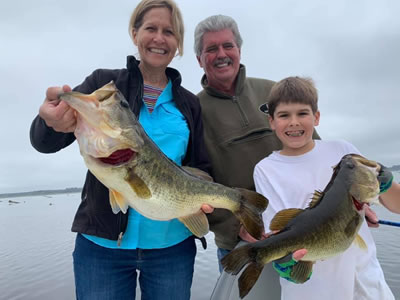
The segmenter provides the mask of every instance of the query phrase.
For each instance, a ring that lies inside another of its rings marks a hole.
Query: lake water
[[[0,299],[9,300],[14,299],[45,300],[50,299],[67,300],[74,299],[74,286],[72,270],[72,256],[75,234],[70,231],[71,223],[80,200],[80,194],[61,194],[59,195],[0,199]],[[400,257],[399,253],[400,237],[400,228],[382,225],[378,228],[372,230],[377,245],[378,255],[388,283],[397,299],[400,299]],[[207,250],[203,250],[199,243],[192,289],[192,300],[204,300],[209,299],[219,275],[217,266],[216,249],[212,234],[207,235],[208,246]],[[393,214],[381,207],[373,207],[380,218],[400,222],[400,215]]]

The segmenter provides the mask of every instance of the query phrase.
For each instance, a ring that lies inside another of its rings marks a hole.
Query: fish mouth
[[[132,149],[126,148],[127,149],[122,149],[114,151],[112,154],[107,157],[98,157],[97,159],[101,161],[102,163],[114,166],[117,166],[122,165],[130,161],[136,157],[137,152],[133,151]]]
[[[359,201],[355,198],[352,196],[353,203],[357,211],[361,211],[363,206],[363,203]]]

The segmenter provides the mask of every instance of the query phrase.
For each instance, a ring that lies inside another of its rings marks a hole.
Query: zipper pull
[[[123,232],[120,232],[119,237],[118,235],[117,246],[120,247],[121,246],[121,242],[123,237]]]

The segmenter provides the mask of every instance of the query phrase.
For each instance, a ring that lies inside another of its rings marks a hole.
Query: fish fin
[[[362,237],[358,234],[357,233],[354,241],[354,243],[361,249],[367,251],[368,248],[365,242]]]
[[[252,251],[253,245],[252,247],[250,243],[249,245],[244,245],[237,248],[233,250],[228,254],[222,258],[221,263],[223,267],[226,272],[231,274],[236,275],[240,272],[243,267],[251,261],[255,261],[255,257],[256,251]]]
[[[197,168],[186,166],[182,166],[182,170],[183,169],[190,174],[198,178],[208,181],[212,182],[214,181],[213,179],[208,173]]]
[[[125,199],[122,194],[115,190],[109,189],[109,199],[112,210],[114,214],[120,213],[118,212],[121,211],[125,214],[127,212],[128,206],[127,201],[126,203]]]
[[[239,290],[239,294],[240,298],[244,298],[250,291],[253,287],[258,279],[264,267],[264,265],[259,263],[250,263],[243,272],[239,278],[238,282]]]
[[[264,226],[262,218],[262,213],[266,208],[268,204],[268,200],[262,195],[256,192],[244,189],[238,188],[237,189],[241,194],[241,198],[240,202],[239,209],[233,212],[238,219],[240,220],[247,232],[255,238],[260,239],[262,234],[264,230]]]
[[[129,184],[137,195],[139,197],[143,199],[147,199],[151,198],[152,195],[150,190],[144,181],[131,169],[130,169],[126,178],[125,179]]]
[[[360,223],[362,220],[358,214],[355,214],[348,222],[345,228],[344,229],[344,233],[345,233],[347,237],[351,238],[355,235],[353,234],[358,231],[358,227],[360,224]]]
[[[270,230],[282,230],[289,222],[291,220],[304,211],[303,209],[295,208],[291,208],[289,209],[285,209],[280,211],[276,214],[275,215],[271,221],[270,226]]]
[[[316,190],[313,195],[311,199],[311,201],[308,206],[309,208],[313,208],[314,207],[319,203],[322,198],[324,194],[322,191],[320,191]]]
[[[298,263],[294,265],[290,275],[291,279],[292,279],[297,283],[303,283],[307,281],[309,277],[313,267],[314,262],[312,261],[298,261]]]
[[[196,213],[188,216],[178,218],[195,236],[196,236],[200,238],[207,234],[209,231],[209,225],[208,220],[204,212],[200,210]]]

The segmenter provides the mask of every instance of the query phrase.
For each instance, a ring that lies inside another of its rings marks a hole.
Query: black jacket
[[[114,214],[109,203],[109,193],[107,188],[88,171],[82,193],[82,200],[74,219],[71,231],[93,235],[113,240],[117,240],[120,233],[125,232],[128,220],[128,214],[119,213]],[[188,124],[190,132],[189,142],[186,155],[183,161],[183,165],[195,167],[210,173],[210,165],[203,138],[203,130],[200,105],[197,97],[181,86],[181,77],[178,71],[167,67],[166,73],[172,82],[173,98],[178,108],[185,118]],[[138,67],[139,63],[133,56],[127,56],[127,69],[118,69],[114,70],[102,69],[96,70],[73,90],[88,94],[98,89],[112,80],[128,101],[133,112],[138,116],[142,104],[143,88],[143,78]],[[31,143],[36,150],[43,153],[54,153],[70,145],[75,139],[74,133],[60,133],[47,126],[41,117],[37,116],[31,125],[30,134]]]

